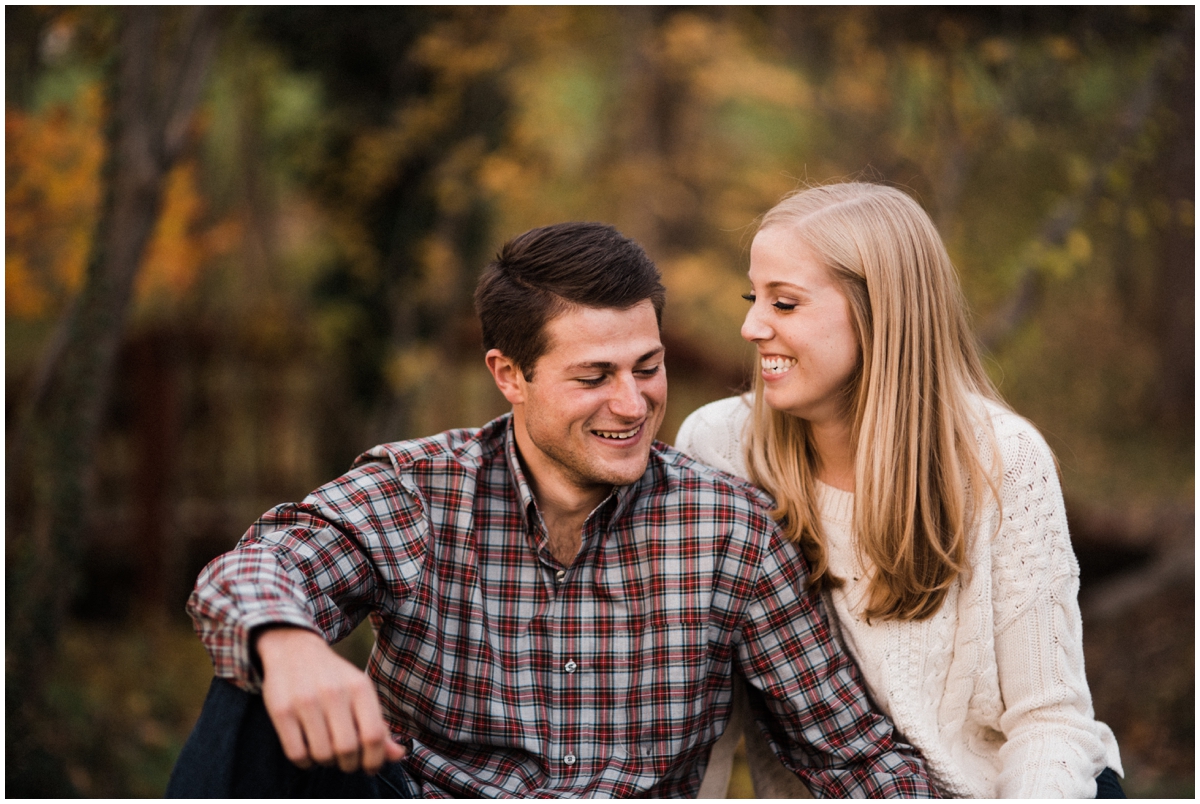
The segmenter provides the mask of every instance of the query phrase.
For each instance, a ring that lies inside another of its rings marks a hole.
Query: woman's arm
[[[1007,738],[1000,752],[1002,766],[996,793],[1003,798],[1054,797],[1087,798],[1095,797],[1095,778],[1107,764],[1101,724],[1096,723],[1084,667],[1081,614],[1078,604],[1079,568],[1070,543],[1063,499],[1052,454],[1042,437],[1027,423],[1014,417],[997,427],[1005,468],[1001,492],[1001,526],[992,543],[992,577],[997,665],[1005,709],[1000,726]]]

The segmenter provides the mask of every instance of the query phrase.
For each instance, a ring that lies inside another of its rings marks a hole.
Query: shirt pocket
[[[627,698],[638,721],[632,733],[637,734],[642,757],[676,758],[697,744],[706,732],[710,717],[708,627],[703,618],[673,611],[669,616],[647,618],[641,633],[639,649],[631,658],[629,676],[633,681]]]

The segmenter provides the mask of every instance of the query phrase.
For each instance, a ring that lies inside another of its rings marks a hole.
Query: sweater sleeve
[[[1095,778],[1106,765],[1106,748],[1099,732],[1104,727],[1095,721],[1084,666],[1081,613],[1078,604],[1079,568],[1070,543],[1063,500],[1053,457],[1046,443],[1029,424],[1011,414],[1002,414],[997,433],[1004,461],[1000,528],[992,543],[992,578],[998,675],[1005,706],[1000,725],[1007,739],[1000,751],[1001,768],[996,794],[1003,798],[1055,797],[1092,798],[1096,794]]]

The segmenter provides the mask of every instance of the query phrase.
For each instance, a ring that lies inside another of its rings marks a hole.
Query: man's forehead
[[[542,358],[562,367],[610,368],[629,363],[636,363],[655,358],[663,352],[656,314],[651,303],[647,300],[629,308],[602,308],[570,307],[546,323],[547,348]]]

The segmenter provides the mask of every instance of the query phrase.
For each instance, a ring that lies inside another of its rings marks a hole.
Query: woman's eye
[[[771,306],[781,311],[787,312],[793,310],[798,306],[796,303],[792,303],[781,301],[776,301],[771,304]],[[753,304],[757,301],[757,296],[752,293],[742,294],[743,299]]]

